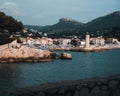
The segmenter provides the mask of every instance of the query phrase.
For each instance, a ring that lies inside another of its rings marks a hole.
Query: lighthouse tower
[[[87,33],[85,37],[85,48],[89,48],[90,46],[90,36],[88,32]]]

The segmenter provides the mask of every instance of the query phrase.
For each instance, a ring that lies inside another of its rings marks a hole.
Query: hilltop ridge
[[[59,21],[59,23],[64,22],[62,23],[66,22],[69,22],[78,24],[82,24],[80,25],[85,24],[74,19],[66,18],[60,18]]]
[[[91,22],[86,23],[82,23],[76,20],[67,18],[60,18],[58,23],[57,23],[53,25],[47,26],[45,26],[41,28],[39,28],[39,31],[43,32],[48,33],[48,36],[53,37],[62,37],[63,35],[68,36],[73,35],[77,35],[84,36],[85,32],[88,32],[86,31],[91,32],[89,33],[94,35],[92,36],[98,36],[102,35],[103,36],[107,36],[107,34],[109,38],[109,34],[117,34],[115,33],[116,31],[119,33],[117,33],[119,36],[120,32],[118,32],[120,28],[120,11],[115,11],[115,12],[108,14],[104,16],[99,17],[90,21]],[[117,30],[114,30],[114,33],[112,32],[114,28],[115,29]]]

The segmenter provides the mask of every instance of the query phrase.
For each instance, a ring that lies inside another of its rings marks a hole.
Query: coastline
[[[53,59],[47,58],[36,58],[30,57],[32,58],[0,58],[0,63],[17,63],[24,62],[31,63],[44,62],[49,62],[53,61]]]
[[[116,49],[120,48],[120,45],[115,45],[117,46],[111,45],[113,46],[104,45],[106,46],[92,46],[88,48],[84,47],[79,47],[65,48],[51,48],[48,50],[53,51],[72,51],[85,52],[93,52],[100,51],[109,50]]]
[[[31,62],[29,63],[34,62],[49,62],[53,60],[54,59],[60,58],[59,57],[59,55],[57,53],[48,51],[49,50],[44,50],[32,48],[24,46],[22,46],[15,41],[11,42],[13,43],[7,44],[0,46],[0,63],[12,63],[27,62]]]
[[[16,40],[11,43],[0,46],[0,63],[13,63],[26,62],[30,63],[35,62],[49,62],[54,60],[52,59],[59,59],[57,58],[66,59],[72,59],[72,55],[68,53],[61,54],[61,58],[56,52],[50,52],[53,51],[70,51],[85,52],[96,52],[100,51],[109,50],[120,48],[120,45],[113,44],[109,45],[111,44],[107,44],[100,46],[91,45],[88,47],[83,46],[75,47],[57,47],[49,48],[49,52],[48,50],[44,50],[36,48],[32,48],[28,46],[24,46],[20,44],[18,44]]]

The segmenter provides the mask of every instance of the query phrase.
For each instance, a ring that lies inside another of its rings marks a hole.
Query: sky
[[[115,11],[120,11],[120,0],[0,0],[0,11],[1,11],[10,16],[12,16],[19,21],[20,21],[25,25],[40,25],[38,26],[52,25],[58,22],[60,18],[67,18],[65,17],[72,19],[78,20],[80,22],[86,23],[92,20],[101,16],[103,16],[111,13]]]

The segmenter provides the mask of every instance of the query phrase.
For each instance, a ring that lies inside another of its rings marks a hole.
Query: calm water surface
[[[116,50],[112,50],[100,52],[87,53],[79,52],[67,52],[72,54],[73,58],[72,60],[61,60],[59,59],[52,62],[33,63],[27,63],[9,64],[0,64],[0,90],[5,90],[19,88],[27,87],[31,86],[35,86],[43,83],[60,81],[67,80],[74,80],[91,77],[100,76],[104,76],[116,74],[120,74],[120,49],[114,49]]]

